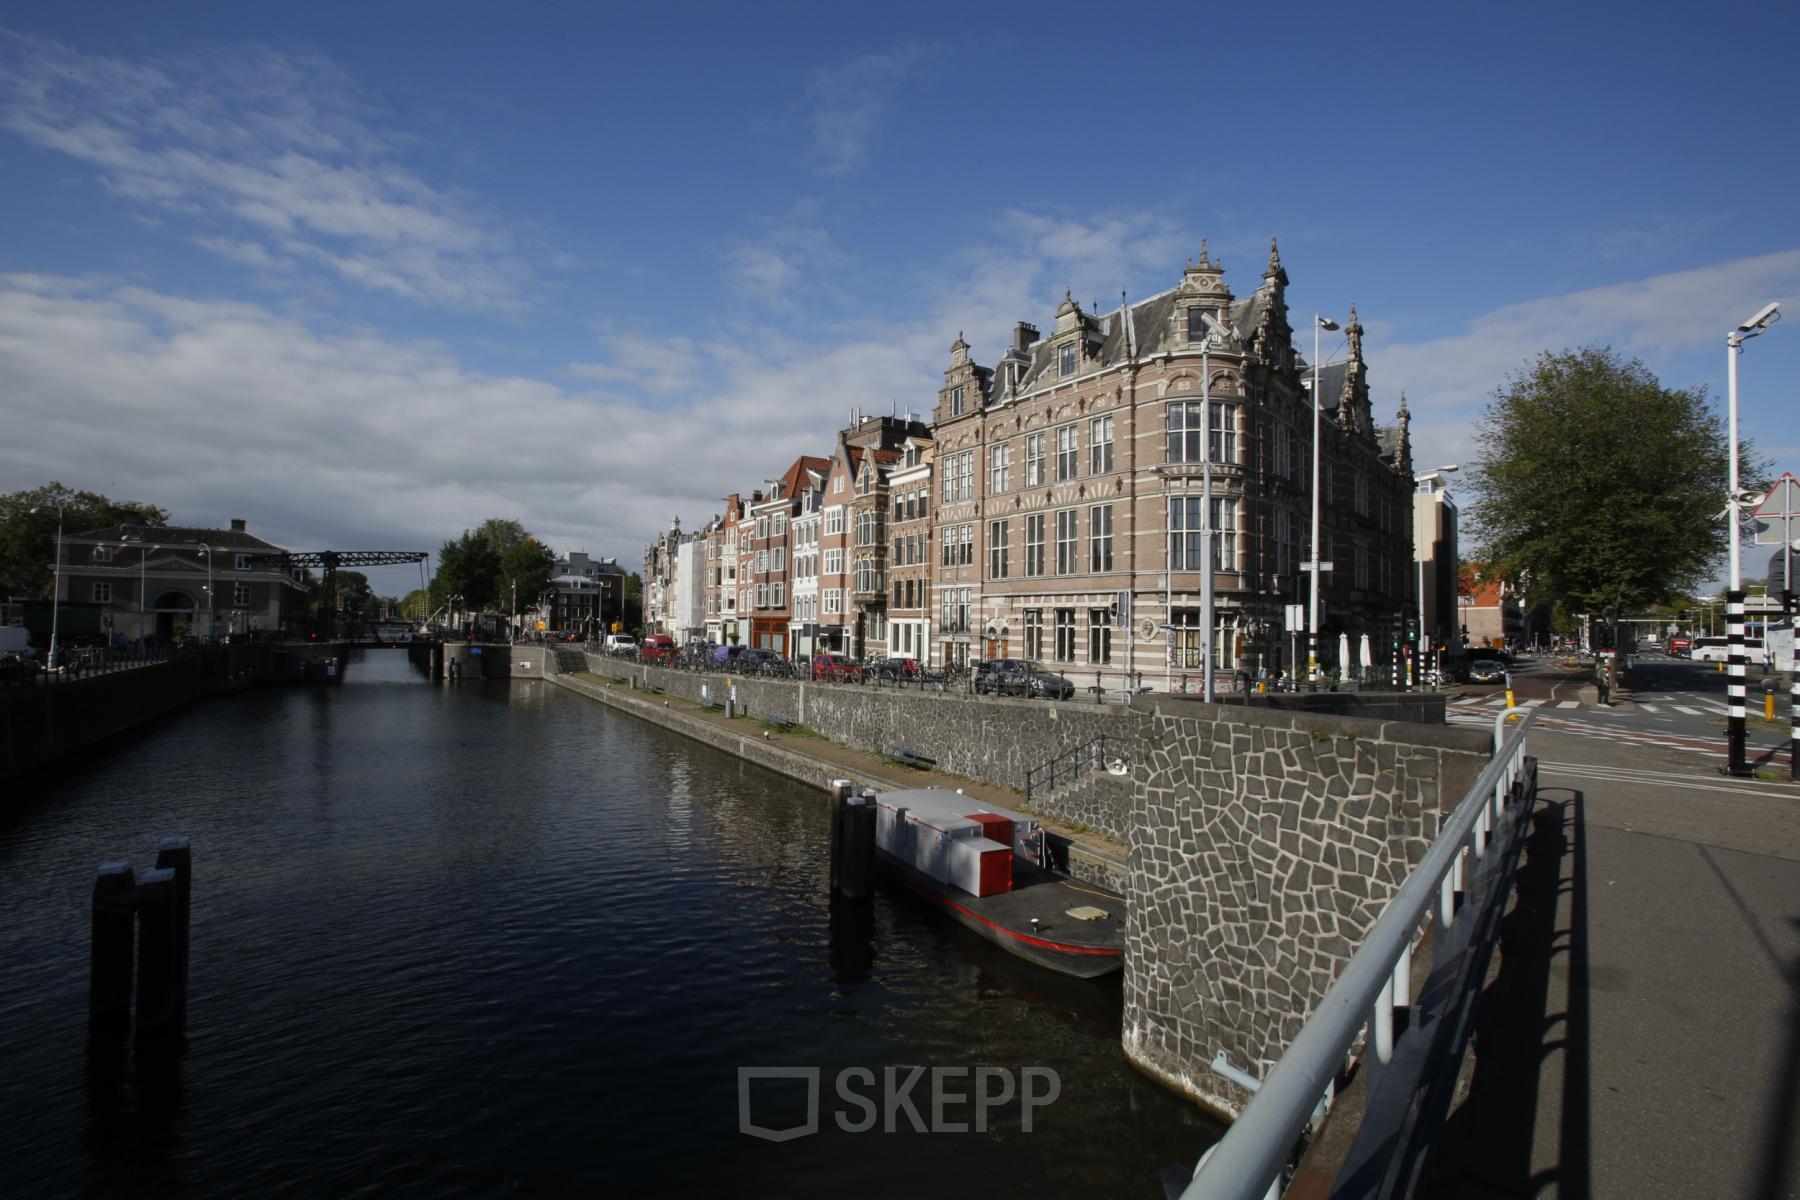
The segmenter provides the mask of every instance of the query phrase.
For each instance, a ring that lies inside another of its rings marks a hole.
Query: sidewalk
[[[1540,798],[1497,965],[1483,999],[1466,1095],[1449,1118],[1437,1167],[1441,1197],[1800,1198],[1800,787],[1724,780],[1688,759],[1534,730],[1529,749],[1541,762]]]

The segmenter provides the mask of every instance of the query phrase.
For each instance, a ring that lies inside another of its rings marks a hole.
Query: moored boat
[[[1120,969],[1123,961],[1125,902],[1123,896],[1047,869],[1044,833],[1033,818],[942,789],[912,789],[878,795],[875,843],[878,861],[908,887],[967,928],[1018,957],[1069,975],[1094,978]]]

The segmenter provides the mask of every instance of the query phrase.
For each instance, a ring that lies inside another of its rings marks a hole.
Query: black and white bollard
[[[873,792],[858,796],[853,796],[845,800],[840,843],[839,894],[850,900],[865,900],[871,895],[875,853],[876,807]]]
[[[174,871],[173,932],[173,957],[175,1018],[176,1028],[184,1027],[188,986],[189,943],[192,881],[192,866],[190,840],[185,835],[161,839],[156,866]]]
[[[171,868],[156,868],[144,872],[138,879],[138,961],[136,1000],[136,1034],[140,1043],[164,1037],[176,1031],[175,892],[176,872]]]
[[[93,891],[92,910],[90,976],[90,1032],[121,1037],[130,1027],[134,949],[133,945],[136,883],[130,864],[123,859],[101,863]]]
[[[1790,682],[1790,780],[1800,781],[1800,644],[1792,651],[1795,655]]]
[[[1722,774],[1743,777],[1753,773],[1746,761],[1746,660],[1744,640],[1744,615],[1745,591],[1729,589],[1726,594],[1728,657],[1727,764],[1719,770]]]

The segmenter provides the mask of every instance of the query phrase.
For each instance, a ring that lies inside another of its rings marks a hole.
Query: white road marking
[[[1560,709],[1577,709],[1581,707],[1580,701],[1561,701],[1557,703],[1556,707]]]
[[[1531,699],[1527,699],[1522,702],[1524,707],[1530,707],[1534,708],[1543,706],[1547,701],[1538,697]]]
[[[1691,716],[1695,716],[1704,715],[1701,711],[1691,707],[1680,705],[1674,705],[1675,711]]]
[[[1639,704],[1639,708],[1643,711],[1651,713],[1657,713],[1659,710],[1657,706],[1647,703]]]

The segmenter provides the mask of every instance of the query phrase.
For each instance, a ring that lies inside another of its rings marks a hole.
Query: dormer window
[[[1068,343],[1059,348],[1059,377],[1065,377],[1072,375],[1075,370],[1075,347],[1073,343]]]
[[[1204,343],[1207,339],[1207,333],[1203,309],[1195,305],[1186,309],[1187,331],[1187,343],[1196,345]]]
[[[113,558],[113,553],[111,547],[105,546],[95,546],[93,552],[93,561],[96,563],[110,563]]]
[[[951,389],[950,396],[950,417],[958,417],[964,414],[965,403],[965,389],[961,384]]]
[[[905,451],[904,465],[909,468],[917,466],[919,460],[918,449],[914,446],[908,445]]]

